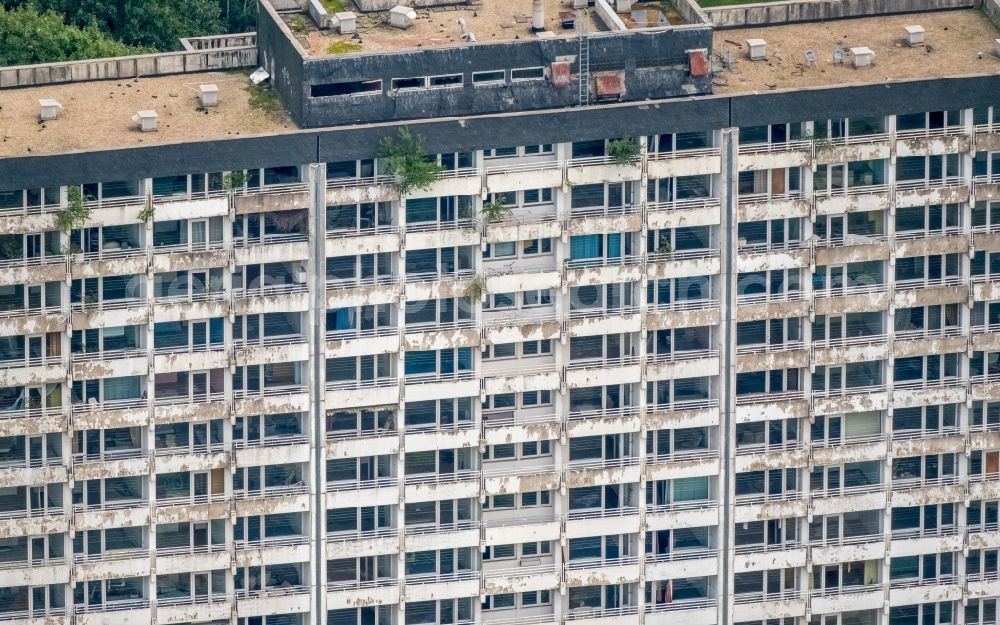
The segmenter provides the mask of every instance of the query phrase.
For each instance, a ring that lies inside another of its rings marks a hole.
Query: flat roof
[[[875,17],[715,31],[713,35],[714,61],[716,65],[714,93],[721,94],[809,87],[873,83],[905,79],[920,79],[977,74],[1000,73],[1000,60],[995,57],[995,40],[1000,34],[983,12],[971,9],[963,10]],[[875,54],[872,66],[854,69],[850,48],[869,47]],[[747,58],[747,39],[762,39],[766,41],[766,59],[751,61]],[[910,46],[904,43],[906,26],[919,25],[925,29],[924,45]],[[834,63],[835,50],[839,44],[843,49],[843,64]],[[813,49],[815,60],[811,66],[807,64],[806,49]],[[727,55],[732,61],[731,67],[726,69]]]
[[[272,132],[296,128],[295,124],[279,105],[274,113],[251,106],[251,94],[247,91],[248,79],[244,73],[234,71],[183,74],[135,79],[92,81],[14,89],[0,90],[0,157],[33,155],[223,138]],[[158,115],[158,131],[140,133],[132,119],[133,115],[143,110],[155,110]],[[199,109],[199,88],[203,84],[217,84],[220,105],[206,109]],[[56,120],[39,122],[39,101],[43,99],[56,99],[64,109]]]
[[[384,52],[439,47],[464,44],[458,20],[463,19],[469,32],[474,34],[478,43],[490,43],[515,40],[530,40],[538,37],[532,30],[532,0],[483,0],[467,6],[455,5],[433,8],[414,8],[417,17],[408,29],[400,29],[388,25],[389,12],[361,13],[345,0],[345,9],[355,10],[357,35],[341,35],[334,29],[321,30],[306,16],[305,24],[300,17],[307,14],[282,12],[281,16],[309,56],[316,57],[332,54]],[[634,4],[631,11],[619,15],[628,28],[657,27],[683,23],[683,17],[665,0],[653,0]],[[544,0],[546,29],[556,37],[576,36],[574,28],[563,28],[560,14],[569,13],[576,15],[569,0]],[[591,11],[579,13],[587,16],[589,32],[605,30]]]

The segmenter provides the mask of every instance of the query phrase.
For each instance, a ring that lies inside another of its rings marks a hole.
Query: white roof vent
[[[404,6],[396,6],[389,10],[389,20],[390,26],[402,29],[410,28],[417,16],[416,13],[412,8]]]
[[[157,112],[150,110],[145,110],[143,111],[139,111],[134,115],[132,119],[137,125],[138,129],[142,132],[151,132],[157,130]]]
[[[268,80],[270,77],[269,73],[262,67],[260,67],[250,74],[249,79],[254,85],[258,85]]]
[[[925,29],[920,25],[908,25],[904,27],[906,34],[906,43],[910,46],[919,46],[924,44]]]
[[[219,102],[219,90],[217,84],[203,84],[199,86],[199,98],[201,107],[205,108],[218,106]]]
[[[875,53],[868,47],[856,47],[849,49],[853,57],[853,64],[855,68],[867,67],[871,65],[875,57]]]
[[[338,23],[339,34],[352,34],[356,32],[356,13],[349,11],[335,13],[335,17]]]
[[[39,99],[40,115],[40,121],[47,121],[56,119],[63,110],[62,105],[57,101],[53,99]]]
[[[766,59],[766,40],[762,39],[747,39],[748,53],[748,58],[751,60],[759,60]]]

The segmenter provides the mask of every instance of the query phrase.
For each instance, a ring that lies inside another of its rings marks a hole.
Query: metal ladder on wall
[[[589,12],[585,9],[577,12],[576,22],[579,46],[578,58],[579,70],[578,93],[579,105],[584,106],[589,105],[590,85],[590,43]]]

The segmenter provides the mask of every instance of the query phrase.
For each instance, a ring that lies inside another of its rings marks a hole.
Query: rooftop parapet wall
[[[772,26],[784,23],[806,22],[941,10],[975,8],[981,5],[981,0],[810,0],[806,1],[771,2],[701,9],[708,19],[716,28],[734,28],[752,26]]]
[[[258,56],[256,38],[252,32],[236,35],[194,38],[181,42],[186,46],[184,51],[29,65],[0,67],[0,88],[10,88],[111,79],[127,79],[142,76],[153,76],[250,67],[256,64]]]
[[[354,0],[359,10],[364,12],[383,11],[387,11],[396,6],[401,4],[415,8],[421,8],[460,5],[467,5],[471,2],[468,0],[408,0],[404,2],[397,0]]]

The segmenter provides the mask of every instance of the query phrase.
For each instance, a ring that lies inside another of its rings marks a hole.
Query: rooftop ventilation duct
[[[41,121],[48,121],[56,119],[63,110],[62,105],[57,101],[53,99],[41,99],[39,102],[40,114],[39,116]]]
[[[218,88],[216,84],[203,84],[199,86],[199,98],[201,107],[205,108],[218,106],[219,101]]]
[[[137,125],[138,129],[142,132],[151,132],[157,130],[157,122],[158,116],[156,112],[152,110],[142,110],[144,111],[139,111],[131,118]]]
[[[532,10],[533,8],[532,16],[532,32],[538,33],[545,30],[545,21],[544,0],[533,0]]]

